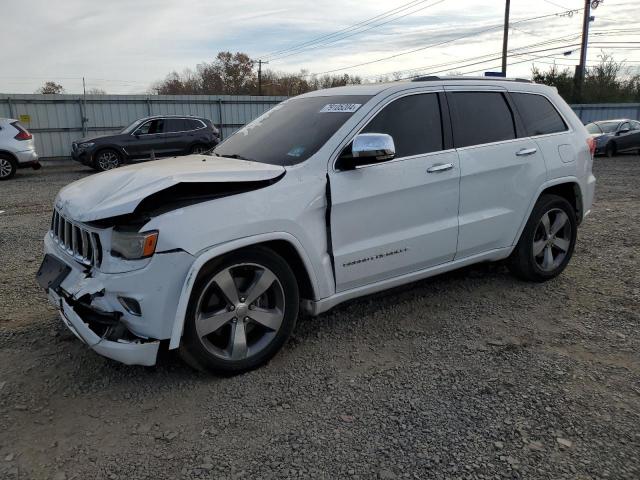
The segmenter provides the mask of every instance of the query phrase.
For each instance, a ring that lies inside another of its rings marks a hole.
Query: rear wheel
[[[508,260],[508,265],[513,274],[522,279],[539,282],[545,281],[555,277],[561,273],[568,263],[574,251],[577,229],[576,215],[574,210],[567,200],[556,195],[543,195],[536,204],[518,243]]]
[[[106,149],[98,152],[95,159],[94,163],[98,171],[105,171],[110,170],[116,168],[121,165],[122,162],[120,154],[114,150],[110,149]]]
[[[0,181],[7,180],[11,178],[15,175],[17,168],[17,162],[12,158],[8,156],[4,155],[0,155]]]
[[[605,151],[605,155],[610,158],[614,157],[617,153],[617,149],[615,143],[611,142],[606,146]]]
[[[182,358],[193,367],[222,374],[237,374],[257,367],[265,363],[277,353],[292,333],[298,314],[299,295],[296,279],[288,264],[278,255],[266,248],[256,247],[233,253],[217,261],[202,274],[192,293],[185,321],[184,333],[180,349]]]

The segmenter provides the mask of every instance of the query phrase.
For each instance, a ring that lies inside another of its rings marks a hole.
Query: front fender
[[[276,240],[283,240],[288,242],[295,248],[303,262],[311,281],[312,287],[314,292],[319,292],[316,274],[309,258],[302,245],[296,237],[286,232],[271,232],[242,238],[214,246],[199,252],[196,258],[188,272],[181,291],[172,332],[170,340],[169,349],[173,349],[178,348],[182,334],[188,306],[192,290],[198,275],[203,266],[213,259],[238,249]]]

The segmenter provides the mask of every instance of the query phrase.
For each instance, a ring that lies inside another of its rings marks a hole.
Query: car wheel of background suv
[[[611,142],[606,145],[605,151],[605,155],[609,158],[611,158],[615,156],[617,151],[616,144],[613,142]]]
[[[202,154],[211,149],[205,145],[201,144],[197,144],[192,146],[190,150],[190,154]]]
[[[96,170],[100,171],[104,171],[109,170],[116,168],[121,165],[122,161],[121,156],[118,152],[112,149],[104,149],[97,152],[95,156],[94,165]]]
[[[17,168],[17,164],[14,159],[7,155],[0,154],[0,180],[7,180],[11,178],[15,175]]]
[[[265,363],[277,353],[292,333],[297,319],[299,306],[299,293],[296,278],[286,261],[268,248],[254,247],[235,252],[216,260],[201,273],[192,293],[186,316],[183,336],[179,351],[183,359],[194,368],[229,375],[240,373],[257,367]]]
[[[574,251],[577,231],[576,215],[573,207],[567,200],[557,195],[546,194],[541,196],[534,208],[516,247],[507,261],[509,269],[518,277],[525,280],[540,282],[554,278],[562,272],[568,263]]]

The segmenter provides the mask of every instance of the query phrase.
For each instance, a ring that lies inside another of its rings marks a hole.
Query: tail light
[[[594,137],[588,137],[586,141],[590,151],[591,157],[593,158],[595,154],[596,148],[596,141]]]
[[[14,122],[10,124],[18,130],[18,134],[14,136],[14,139],[23,141],[24,140],[31,140],[33,137],[31,133],[26,129],[18,122]]]

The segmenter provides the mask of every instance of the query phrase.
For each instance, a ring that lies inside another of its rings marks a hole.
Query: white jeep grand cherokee
[[[577,227],[591,209],[595,180],[592,171],[593,142],[578,118],[552,88],[521,81],[428,77],[411,82],[343,87],[309,93],[283,102],[234,134],[215,149],[216,156],[195,155],[122,168],[82,179],[62,189],[56,199],[51,229],[45,236],[45,258],[37,277],[69,328],[95,352],[128,364],[154,365],[162,340],[195,367],[228,374],[248,370],[266,362],[281,348],[293,330],[300,308],[314,316],[344,301],[479,262],[504,260],[518,277],[536,282],[551,279],[564,270],[575,248]]]

